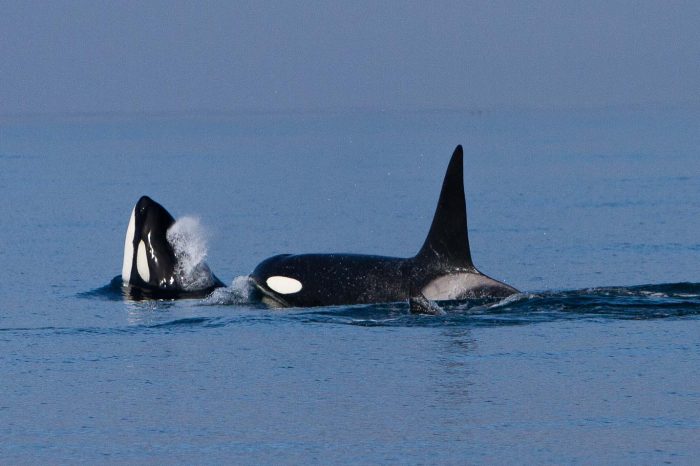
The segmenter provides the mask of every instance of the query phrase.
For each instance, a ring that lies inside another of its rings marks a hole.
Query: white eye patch
[[[267,286],[272,290],[278,293],[283,294],[291,294],[299,292],[302,288],[301,282],[295,279],[287,277],[281,276],[270,276],[266,281]]]

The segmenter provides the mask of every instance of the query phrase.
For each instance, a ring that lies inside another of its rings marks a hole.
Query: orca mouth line
[[[254,286],[263,296],[262,301],[267,304],[271,304],[271,307],[280,307],[287,308],[291,306],[286,302],[279,296],[266,289],[265,287],[261,285],[255,277],[250,276],[249,279]]]

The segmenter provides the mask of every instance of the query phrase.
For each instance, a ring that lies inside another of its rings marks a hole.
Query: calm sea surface
[[[0,463],[444,463],[694,463],[700,452],[700,109],[641,108],[620,110],[282,114],[125,117],[116,116],[0,117]],[[465,148],[465,182],[473,259],[481,270],[522,290],[524,294],[502,301],[446,302],[447,316],[409,316],[407,303],[274,311],[249,300],[237,277],[246,275],[265,257],[284,252],[350,252],[410,257],[418,250],[427,233],[449,156],[460,142]],[[108,285],[121,268],[125,229],[134,203],[144,193],[156,199],[175,216],[197,216],[207,235],[209,266],[229,287],[203,300],[131,302]]]

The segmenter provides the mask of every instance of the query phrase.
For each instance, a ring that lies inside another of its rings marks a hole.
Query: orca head
[[[203,295],[215,288],[223,285],[211,272],[208,266],[203,262],[190,266],[190,270],[184,270],[182,266],[182,255],[168,239],[168,232],[176,223],[172,215],[162,206],[147,196],[143,196],[138,201],[132,211],[125,238],[122,278],[123,285],[129,288],[130,296],[136,298],[149,297],[170,299],[185,296]],[[192,275],[196,275],[196,280],[192,280]]]
[[[283,254],[271,257],[260,263],[250,275],[250,278],[258,290],[262,293],[264,302],[272,307],[289,307],[293,304],[289,302],[304,288],[301,278],[286,267],[285,260],[292,255],[288,254]]]

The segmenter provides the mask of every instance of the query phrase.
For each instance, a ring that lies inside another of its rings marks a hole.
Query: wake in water
[[[234,279],[229,287],[225,287],[217,288],[205,296],[197,297],[192,299],[199,300],[201,305],[254,305],[260,303],[260,296],[250,281],[248,276],[239,276]],[[108,300],[110,301],[133,300],[133,296],[129,292],[128,288],[123,285],[121,275],[113,277],[110,283],[96,289],[80,293],[76,296],[83,298]],[[173,303],[180,300],[170,299],[151,300],[151,301],[165,303]]]
[[[379,304],[274,310],[273,314],[279,318],[321,323],[330,323],[369,326],[485,326],[518,325],[562,320],[605,319],[643,320],[700,316],[700,283],[676,283],[625,287],[607,287],[513,295],[502,300],[486,299],[440,302],[445,316],[412,315],[406,302]],[[198,303],[207,306],[234,306],[259,311],[261,307],[260,296],[246,276],[236,277],[229,287],[217,289]],[[120,277],[115,277],[109,285],[81,294],[83,298],[115,300],[125,299]],[[161,306],[172,306],[172,301],[161,301]]]
[[[646,285],[626,287],[608,287],[514,295],[502,300],[485,299],[444,302],[440,303],[445,312],[444,316],[409,315],[406,303],[394,303],[377,305],[314,309],[309,309],[298,315],[311,322],[331,322],[367,326],[467,326],[471,327],[511,325],[520,325],[563,320],[602,319],[644,320],[668,318],[700,317],[700,283],[676,283],[674,284]]]
[[[567,319],[597,318],[631,319],[640,320],[694,316],[700,316],[700,283],[676,283],[674,284],[653,284],[627,287],[606,287],[516,295],[499,302],[483,306],[471,306],[458,303],[453,311],[471,314],[474,317],[493,318],[526,323],[540,321]]]

